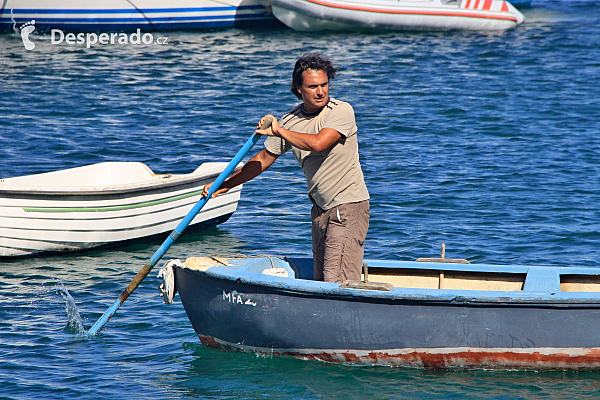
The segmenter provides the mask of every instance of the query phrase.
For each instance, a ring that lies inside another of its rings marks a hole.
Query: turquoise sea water
[[[48,37],[34,35],[35,49],[27,52],[18,36],[0,35],[0,177],[25,175],[104,161],[142,161],[157,172],[186,173],[204,161],[228,161],[252,133],[258,119],[266,113],[282,114],[296,103],[288,84],[294,62],[303,52],[322,51],[342,68],[331,89],[331,96],[351,102],[356,110],[363,169],[372,198],[372,219],[366,246],[367,257],[404,260],[438,256],[441,243],[446,242],[446,256],[494,264],[596,266],[600,253],[600,4],[595,1],[534,1],[533,7],[523,10],[528,22],[514,30],[503,32],[304,34],[282,29],[268,31],[164,32],[168,45],[80,47],[51,44]],[[147,278],[97,337],[82,336],[74,309],[79,309],[83,325],[88,329],[112,303],[161,243],[147,243],[120,249],[50,257],[0,261],[0,398],[25,399],[342,399],[567,399],[600,398],[600,373],[557,372],[428,371],[382,368],[361,368],[223,352],[201,346],[179,301],[167,307],[158,296],[156,270]],[[304,179],[291,155],[280,158],[270,171],[244,187],[238,210],[227,223],[202,233],[183,236],[168,252],[164,259],[213,254],[310,254],[309,209]]]

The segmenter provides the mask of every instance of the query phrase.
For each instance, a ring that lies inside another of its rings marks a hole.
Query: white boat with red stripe
[[[512,29],[525,21],[523,14],[507,1],[501,0],[335,0],[265,0],[272,8],[274,16],[290,28],[299,31],[344,30],[376,29],[395,30],[478,30],[491,31]]]

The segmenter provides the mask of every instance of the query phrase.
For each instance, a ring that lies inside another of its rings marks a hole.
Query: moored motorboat
[[[76,251],[99,247],[113,247],[122,243],[165,234],[175,228],[199,199],[204,185],[214,180],[228,164],[223,162],[208,162],[201,165],[192,173],[179,175],[167,174],[156,174],[142,162],[106,162],[81,167],[26,176],[0,179],[0,257],[23,256],[44,253]],[[235,212],[241,193],[241,186],[211,200],[190,224],[190,230],[203,228],[224,222]]]
[[[168,261],[161,271],[172,267],[174,274],[174,284],[193,327],[203,344],[217,348],[346,364],[400,366],[433,369],[481,369],[573,370],[600,369],[600,304],[600,268],[591,268],[464,264],[445,259],[414,261],[367,260],[368,278],[361,282],[329,283],[313,281],[312,259],[264,256],[245,258],[219,257],[199,257]]]
[[[399,0],[395,1],[385,0],[263,0],[272,6],[273,15],[283,23],[293,29],[300,31],[341,30],[373,29],[408,30],[504,30],[516,27],[524,21],[524,17],[509,1],[499,0]]]
[[[267,27],[275,21],[269,10],[255,0],[179,0],[175,2],[164,0],[100,0],[96,1],[46,0],[7,0],[0,3],[0,31],[12,31],[33,20],[37,31],[61,30],[67,32],[121,32],[132,32],[139,28],[144,32],[189,29],[206,29],[236,27]]]

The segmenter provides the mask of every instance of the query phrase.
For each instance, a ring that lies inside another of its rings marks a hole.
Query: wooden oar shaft
[[[150,264],[146,264],[138,273],[132,280],[123,292],[119,297],[121,303],[125,301],[129,296],[139,285],[145,278],[149,273],[154,266]]]
[[[209,188],[207,196],[200,199],[168,237],[154,254],[148,262],[137,274],[113,304],[98,320],[89,330],[88,334],[93,335],[100,331],[112,316],[129,296],[141,283],[149,273],[171,246],[179,237],[212,196],[220,187],[258,140],[261,136],[255,133],[248,140],[242,148],[238,152]],[[266,129],[271,125],[272,121],[269,117],[262,126],[261,129]]]

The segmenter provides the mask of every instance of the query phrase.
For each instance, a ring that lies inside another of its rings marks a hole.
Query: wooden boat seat
[[[560,274],[560,283],[561,291],[566,292],[600,292],[600,275],[569,274]]]
[[[525,274],[513,273],[493,273],[461,271],[452,271],[400,268],[384,268],[370,267],[369,279],[376,281],[388,283],[396,287],[407,288],[430,289],[471,290],[498,291],[521,291],[523,287],[525,279]]]

